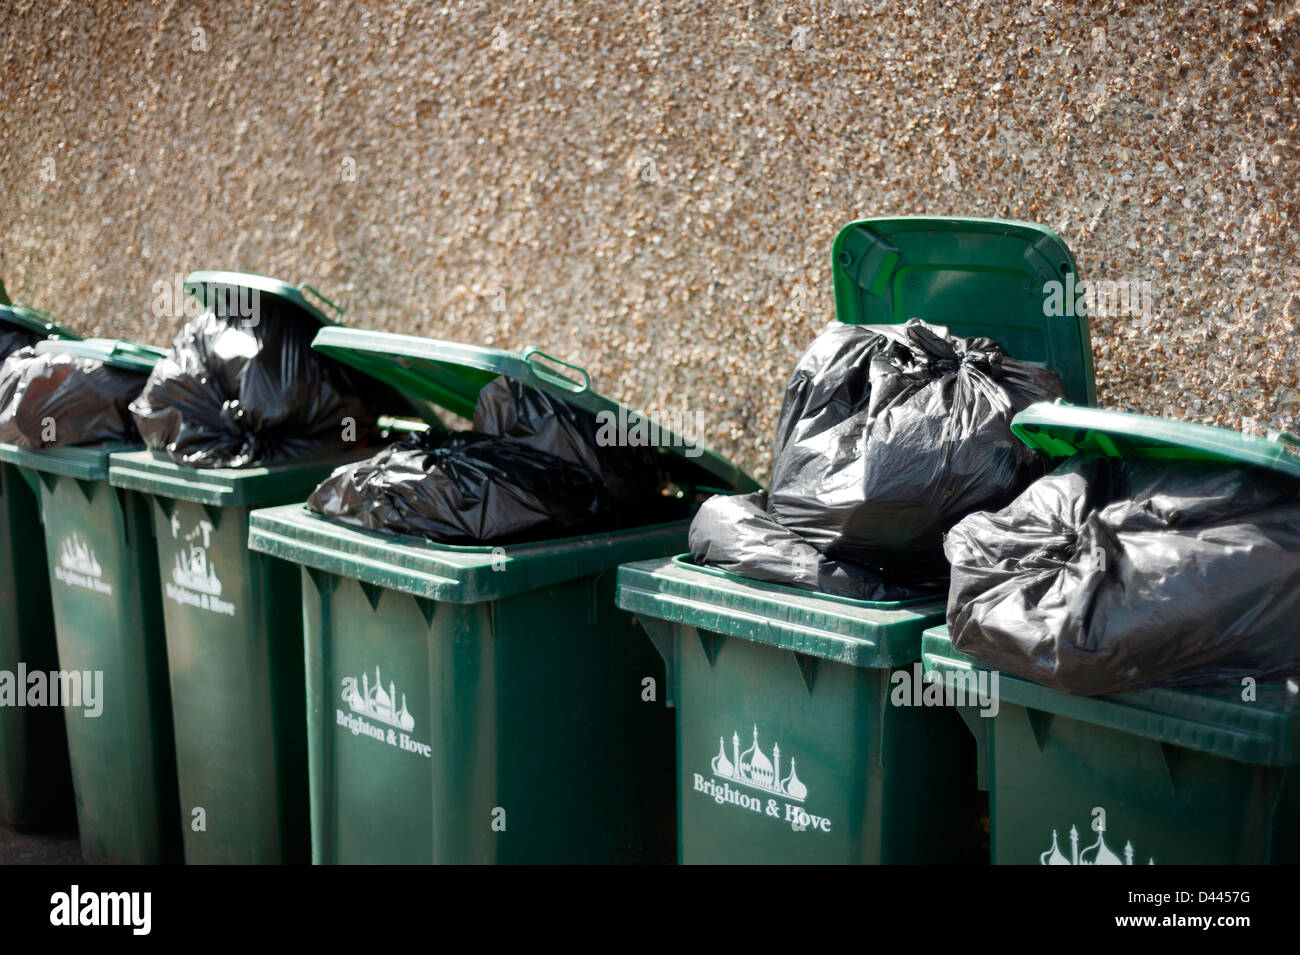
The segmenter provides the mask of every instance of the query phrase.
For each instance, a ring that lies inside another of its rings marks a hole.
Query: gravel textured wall
[[[601,390],[654,412],[697,413],[699,436],[762,475],[785,378],[801,350],[832,315],[828,250],[838,227],[857,217],[887,214],[958,214],[1032,219],[1053,226],[1076,251],[1084,277],[1136,283],[1150,291],[1149,308],[1106,308],[1093,325],[1101,403],[1248,430],[1300,429],[1300,270],[1297,261],[1297,91],[1300,5],[1259,3],[886,2],[879,0],[785,2],[287,3],[7,2],[0,10],[0,274],[13,296],[46,307],[88,332],[167,342],[182,319],[159,311],[154,287],[196,267],[252,270],[312,284],[346,304],[352,323],[517,348],[534,345],[589,366]]]

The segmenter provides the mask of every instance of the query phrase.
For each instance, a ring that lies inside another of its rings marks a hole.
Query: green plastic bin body
[[[991,860],[996,864],[1259,864],[1300,862],[1300,699],[1284,685],[1259,685],[1252,700],[1237,683],[1202,689],[1154,689],[1093,698],[1071,696],[1003,673],[999,679],[999,707],[995,717],[964,714],[975,736],[989,794]],[[980,666],[953,649],[945,626],[926,632],[923,643],[925,669],[947,681],[961,680]]]
[[[980,840],[974,754],[955,711],[921,704],[919,669],[921,632],[944,620],[946,593],[904,604],[871,604],[768,584],[693,564],[681,557],[620,568],[618,600],[652,636],[669,665],[677,716],[680,862],[689,863],[875,863],[976,861]],[[893,324],[917,318],[948,327],[955,335],[995,337],[1015,357],[1045,365],[1060,374],[1066,395],[1078,402],[1094,401],[1093,372],[1086,315],[1051,315],[1052,283],[1065,283],[1076,270],[1072,254],[1048,228],[1028,223],[978,219],[905,217],[862,220],[840,230],[831,253],[837,320],[853,324]]]
[[[147,501],[157,542],[150,556],[161,585],[159,608],[165,622],[185,858],[188,863],[306,863],[309,850],[303,678],[301,597],[298,568],[248,550],[248,515],[252,508],[301,499],[347,457],[244,469],[198,469],[181,466],[150,450],[113,455],[108,477],[114,486],[137,493]]]
[[[60,670],[102,675],[102,713],[92,718],[81,707],[63,709],[83,856],[90,861],[128,863],[179,862],[180,846],[170,706],[158,576],[147,500],[115,489],[107,481],[109,455],[127,444],[34,451],[0,444],[0,461],[16,466],[39,496]]]
[[[55,707],[28,708],[17,704],[17,696],[28,692],[24,681],[18,679],[20,673],[57,670],[57,651],[43,538],[36,495],[13,465],[0,464],[0,671],[13,675],[15,698],[0,706],[0,821],[19,828],[51,826],[72,819],[74,806],[63,716]],[[39,335],[76,340],[77,334],[57,324],[42,312],[9,302],[0,285],[0,324],[20,328]]]
[[[691,564],[681,557],[625,565],[618,570],[618,605],[636,615],[668,663],[670,692],[677,711],[678,861],[687,864],[846,864],[967,863],[979,860],[978,800],[973,752],[959,716],[949,708],[920,706],[913,686],[922,630],[943,618],[943,596],[890,604],[855,601],[754,581]]]
[[[1076,697],[1004,673],[999,676],[1001,704],[996,718],[981,718],[962,711],[978,745],[981,782],[989,789],[992,860],[996,863],[1113,864],[1270,863],[1300,861],[1300,696],[1283,686],[1258,686],[1251,700],[1242,685],[1228,684],[1202,689],[1155,689],[1097,697]],[[1219,428],[1059,403],[1040,403],[1023,410],[1013,421],[1012,431],[1029,446],[1056,460],[1082,453],[1169,464],[1215,462],[1251,467],[1300,480],[1300,449],[1290,441],[1249,436]],[[985,669],[953,647],[946,627],[937,627],[924,635],[925,668],[948,680]]]
[[[12,674],[14,694],[26,694],[25,682],[18,679],[19,672],[58,670],[58,658],[43,533],[36,494],[13,465],[0,462],[0,671]],[[56,708],[18,706],[16,697],[0,706],[0,822],[20,828],[47,826],[71,819],[74,807],[63,714]]]
[[[313,858],[316,863],[565,863],[666,862],[673,858],[672,717],[664,702],[664,666],[649,641],[613,600],[617,564],[680,551],[688,528],[683,519],[624,531],[501,547],[444,545],[413,537],[358,529],[291,506],[258,511],[251,516],[250,548],[302,566]],[[586,371],[532,349],[522,354],[400,335],[328,327],[318,334],[313,347],[401,390],[408,397],[471,418],[480,388],[503,374],[580,408],[624,422],[642,417],[593,390]],[[658,428],[660,464],[682,490],[680,514],[688,514],[689,496],[699,486],[751,489],[756,484],[724,458]]]
[[[624,561],[679,549],[685,541],[686,523],[504,548],[454,546],[351,528],[291,506],[253,512],[251,547],[302,566],[306,649],[313,862],[320,863],[556,863],[669,862],[673,852],[672,717],[663,700],[664,665],[631,618],[613,605],[614,567]]]

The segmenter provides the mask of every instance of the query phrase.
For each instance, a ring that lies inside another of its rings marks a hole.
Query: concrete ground
[[[76,827],[64,831],[20,832],[0,824],[0,865],[20,865],[24,864],[57,865],[82,864]]]

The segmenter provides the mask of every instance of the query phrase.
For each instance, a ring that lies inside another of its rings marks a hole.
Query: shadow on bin
[[[38,498],[13,464],[0,463],[0,670],[17,676],[19,670],[49,672],[58,669],[57,648]],[[73,819],[74,804],[63,714],[55,707],[0,706],[0,822],[22,829],[56,825]],[[0,362],[12,351],[46,338],[78,340],[80,335],[51,321],[45,313],[9,302],[0,284]],[[17,694],[28,691],[21,681],[14,686]]]

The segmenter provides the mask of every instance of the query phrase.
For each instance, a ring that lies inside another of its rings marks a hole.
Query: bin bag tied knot
[[[991,338],[956,338],[947,328],[914,319],[903,325],[861,326],[833,323],[818,336],[791,373],[777,425],[769,490],[758,514],[753,507],[706,502],[691,532],[694,559],[763,579],[809,587],[807,572],[790,568],[790,558],[801,553],[822,591],[849,597],[874,592],[883,580],[896,592],[916,593],[947,575],[941,536],[953,524],[972,511],[1005,505],[1042,471],[1038,456],[1011,435],[1010,419],[1030,404],[1064,396],[1058,375],[1048,369],[1012,358]],[[854,583],[844,581],[851,568],[858,568]]]

